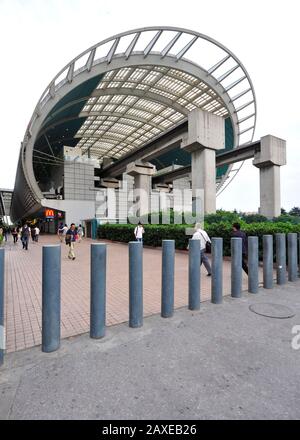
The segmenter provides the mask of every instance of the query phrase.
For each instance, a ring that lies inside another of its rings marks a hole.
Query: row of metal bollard
[[[51,352],[59,348],[60,338],[60,246],[43,246],[43,297],[42,320],[42,351]],[[91,245],[91,273],[90,338],[101,338],[105,336],[106,322],[106,270],[107,244],[96,243]],[[143,245],[138,242],[129,242],[129,326],[133,328],[141,327],[143,323]],[[167,318],[173,316],[174,310],[175,247],[175,240],[163,240],[162,247],[162,267],[161,316]],[[200,251],[199,240],[189,240],[189,283],[188,306],[189,310],[200,310],[201,283],[200,274]],[[223,302],[223,238],[212,238],[212,269],[211,300],[215,305]],[[231,297],[240,298],[242,294],[242,238],[231,238]],[[248,237],[248,292],[257,294],[259,286],[259,256],[258,237]],[[273,235],[264,235],[263,240],[263,286],[268,289],[273,288]],[[286,274],[286,234],[276,234],[277,284],[283,284],[287,281]],[[292,233],[288,235],[288,281],[295,281],[298,276],[297,234]]]
[[[61,245],[50,246],[43,246],[42,279],[42,352],[51,352],[56,350],[60,347],[61,307]],[[90,308],[90,338],[101,338],[105,336],[106,322],[106,274],[107,244],[95,243],[91,245],[91,254],[90,277],[91,281]],[[129,326],[134,328],[143,326],[143,245],[139,242],[129,242]],[[173,316],[174,310],[175,247],[175,240],[163,240],[162,247],[162,267],[161,316],[167,318]],[[286,234],[276,234],[276,254],[277,284],[281,285],[287,282],[286,255],[288,258],[288,281],[296,281],[298,274],[298,233],[288,233],[288,256],[286,253]],[[201,283],[200,274],[200,248],[198,240],[189,240],[189,277],[188,306],[189,310],[200,310]],[[223,238],[212,238],[212,267],[211,300],[215,305],[223,302]],[[231,238],[231,297],[240,298],[242,294],[242,238]],[[257,294],[259,286],[259,254],[258,237],[248,237],[248,292]],[[270,290],[274,284],[273,275],[274,260],[273,251],[273,235],[263,235],[263,287]],[[4,323],[4,249],[0,249],[0,360],[0,366],[3,362],[5,344]]]

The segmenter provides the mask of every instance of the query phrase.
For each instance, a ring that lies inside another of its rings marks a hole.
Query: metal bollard
[[[107,248],[106,244],[98,243],[91,244],[91,292],[90,315],[90,337],[95,339],[105,337],[106,313],[106,260]]]
[[[231,240],[231,296],[235,298],[240,298],[242,295],[242,242],[242,238],[237,237],[233,237]]]
[[[162,287],[161,310],[161,316],[165,318],[172,317],[174,312],[174,278],[175,256],[175,240],[163,240],[162,243]]]
[[[300,278],[300,232],[298,235],[298,275]]]
[[[211,302],[215,304],[220,304],[223,300],[223,285],[222,281],[223,273],[223,238],[212,238],[212,273]]]
[[[200,248],[200,240],[190,239],[189,242],[189,293],[188,306],[189,310],[199,310],[200,308]]]
[[[263,238],[263,284],[264,288],[268,289],[272,289],[273,287],[273,236],[271,235],[264,235]]]
[[[277,277],[277,283],[278,285],[282,285],[286,283],[287,279],[286,274],[286,234],[282,233],[277,233],[276,235],[275,233],[276,241],[276,255]]]
[[[42,276],[42,351],[48,353],[57,350],[60,346],[60,322],[61,318],[60,314],[61,310],[61,245],[48,245],[43,247]]]
[[[297,279],[297,249],[297,233],[288,233],[288,280],[292,282],[296,281]]]
[[[300,233],[298,233],[298,275],[300,278]]]
[[[143,324],[143,246],[141,242],[129,242],[129,326],[133,328],[141,327]]]
[[[258,243],[258,237],[254,236],[250,236],[252,237],[248,237],[248,272],[249,270],[248,277],[248,289],[249,293],[254,293],[254,294],[258,293],[259,283],[259,266]]]
[[[4,315],[4,281],[5,257],[5,253],[4,248],[0,249],[0,367],[4,362],[5,338]]]

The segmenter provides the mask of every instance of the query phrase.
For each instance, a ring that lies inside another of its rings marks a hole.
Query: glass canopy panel
[[[140,147],[165,131],[177,125],[186,119],[188,112],[196,108],[200,108],[224,117],[228,116],[228,112],[223,102],[212,89],[203,82],[189,74],[172,68],[157,66],[144,66],[140,67],[128,67],[107,72],[102,78],[79,115],[87,118],[75,136],[80,139],[77,145],[82,148],[83,154],[89,154],[102,160],[103,156],[118,158]]]

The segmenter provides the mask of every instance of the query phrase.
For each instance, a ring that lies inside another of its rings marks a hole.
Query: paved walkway
[[[163,420],[208,419],[300,419],[300,352],[299,335],[300,315],[300,281],[280,287],[276,286],[271,291],[263,289],[256,295],[245,293],[241,299],[226,297],[220,306],[208,302],[202,303],[200,311],[192,312],[185,308],[175,311],[174,318],[164,319],[157,315],[145,319],[143,328],[132,329],[125,323],[107,328],[106,337],[98,340],[90,339],[88,334],[62,341],[61,348],[53,353],[42,353],[39,347],[14,353],[7,354],[0,370],[0,419],[20,420],[47,419],[96,419],[101,420],[123,419]],[[262,307],[266,313],[266,303],[270,304],[268,310],[279,312],[288,308],[294,316],[288,319],[273,319],[250,312],[249,306]]]
[[[57,236],[41,236],[38,244],[30,242],[28,251],[23,250],[20,241],[15,246],[10,240],[6,245],[6,317],[7,352],[13,352],[41,344],[41,317],[42,245],[59,243]],[[68,247],[62,243],[62,311],[61,332],[62,338],[78,335],[89,331],[90,285],[90,246],[92,240],[87,239],[76,245],[76,261],[70,261],[67,257]],[[108,326],[128,321],[128,248],[127,244],[121,244],[108,242],[107,287],[107,322]],[[160,313],[161,295],[161,249],[144,248],[144,316]],[[188,301],[188,253],[184,251],[177,251],[175,265],[175,308],[186,306]],[[210,300],[211,290],[211,279],[207,276],[203,266],[201,272],[202,278],[201,297],[202,301]],[[223,273],[224,285],[224,295],[230,294],[230,261],[224,261]],[[247,277],[243,273],[243,289],[247,290]]]

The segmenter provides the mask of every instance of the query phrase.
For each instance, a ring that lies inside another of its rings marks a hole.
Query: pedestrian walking
[[[31,234],[32,242],[34,243],[36,241],[35,238],[35,227],[32,227],[31,230]]]
[[[65,237],[64,231],[64,227],[63,223],[60,223],[60,224],[58,228],[57,234],[59,238],[61,243],[62,243]]]
[[[75,259],[74,247],[76,239],[75,238],[76,233],[75,229],[75,225],[73,222],[70,227],[70,229],[68,229],[65,237],[65,241],[66,243],[69,247],[68,258],[72,260],[76,260]]]
[[[212,271],[210,263],[206,253],[207,248],[210,247],[211,241],[207,233],[204,229],[202,229],[200,224],[199,223],[195,225],[195,231],[191,239],[195,239],[199,240],[200,246],[200,267],[203,263],[207,271],[207,276],[211,276]]]
[[[22,230],[23,228],[22,227],[18,227],[17,229],[18,235],[18,239],[21,239],[22,234]]]
[[[240,224],[235,222],[232,226],[233,230],[232,235],[233,237],[242,238],[242,267],[246,274],[248,275],[248,245],[247,236],[245,232],[240,229]]]
[[[18,239],[18,232],[16,227],[15,226],[12,230],[13,242],[15,244],[17,243]]]
[[[79,224],[79,226],[77,230],[78,236],[78,242],[81,242],[82,238],[83,238],[84,234],[83,228],[81,224]]]
[[[141,222],[140,221],[134,231],[134,236],[135,234],[136,241],[141,242],[143,242],[143,235],[145,232],[144,228]]]
[[[28,250],[28,245],[30,234],[30,229],[27,224],[25,224],[22,229],[21,235],[21,239],[23,247],[23,249]]]
[[[40,230],[38,226],[36,226],[35,229],[35,242],[38,242],[39,240],[39,238]]]

